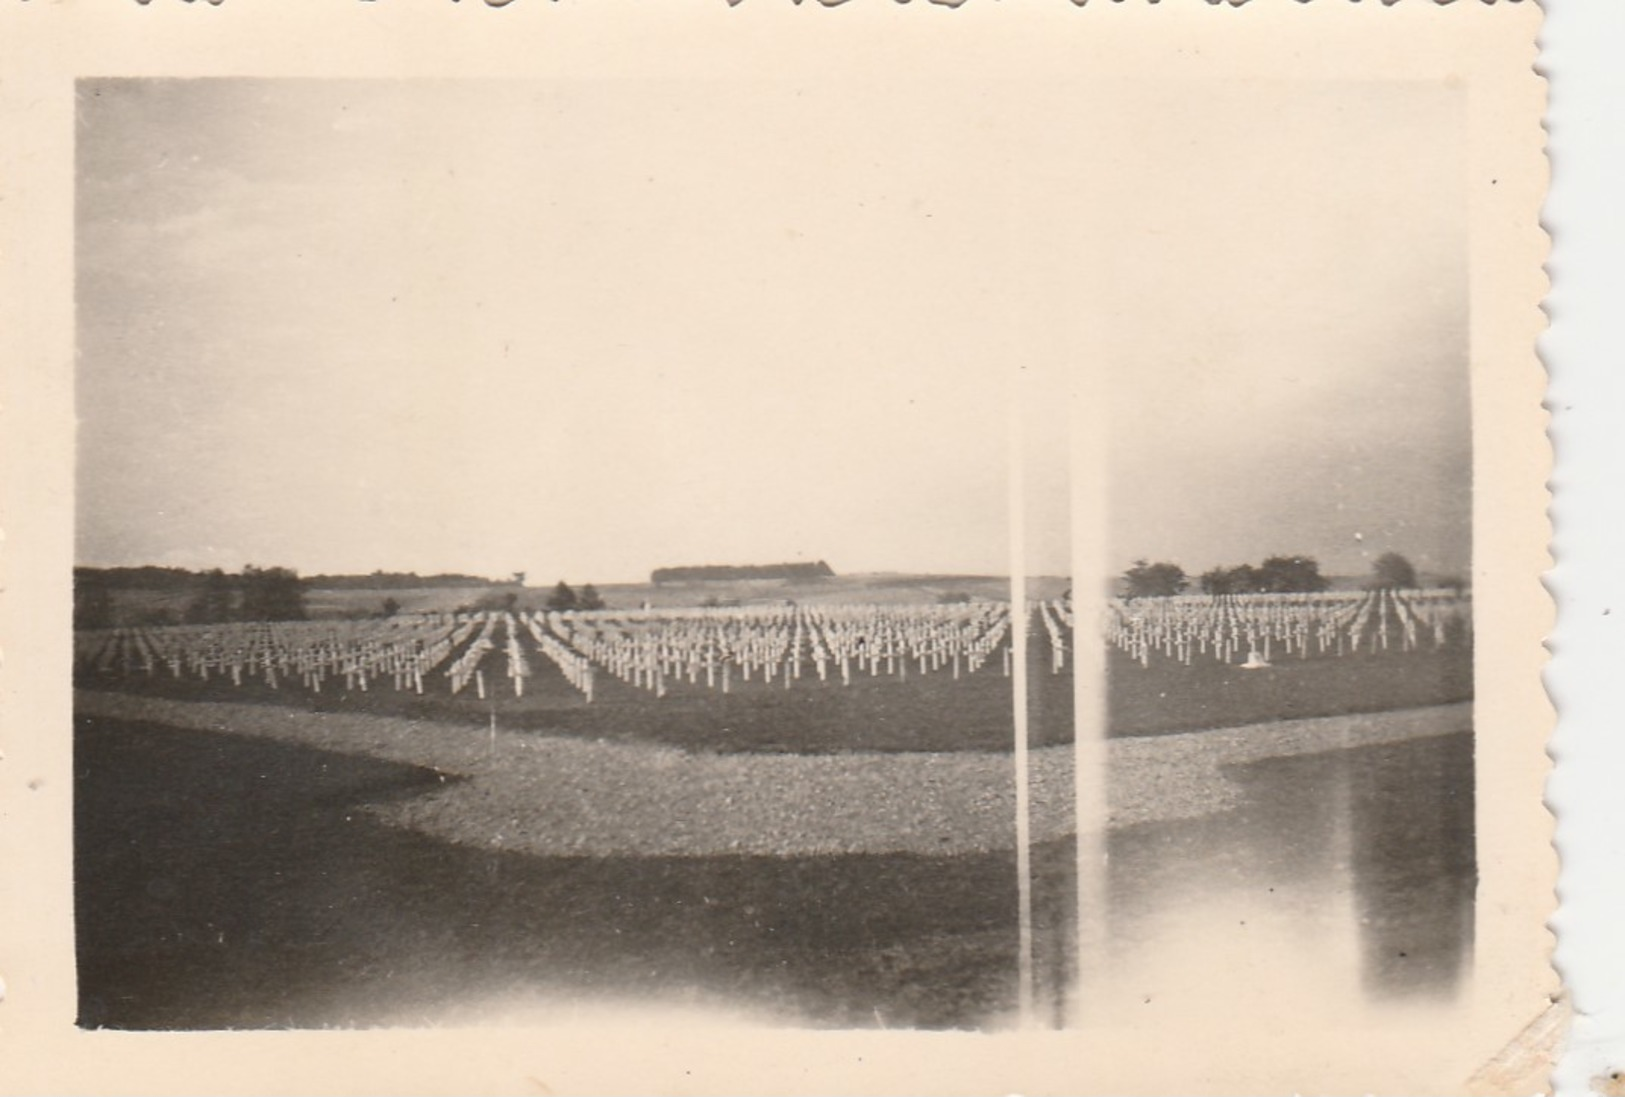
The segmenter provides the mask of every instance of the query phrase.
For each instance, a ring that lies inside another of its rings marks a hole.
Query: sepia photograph
[[[958,112],[764,84],[747,102],[713,88],[129,79],[84,81],[77,91],[78,522],[75,581],[76,886],[81,1025],[132,1028],[395,1025],[665,1004],[799,1027],[995,1028],[1113,1006],[1114,992],[1188,997],[1191,938],[1218,963],[1297,946],[1322,1006],[1357,994],[1449,997],[1470,960],[1473,892],[1471,505],[1461,94],[1445,87],[1223,88],[1087,190],[1155,189],[1162,252],[1130,222],[1110,233],[1064,209],[1020,209],[1035,226],[1072,223],[1098,242],[1055,261],[1108,268],[1162,323],[1107,335],[1103,360],[1060,361],[1024,327],[1034,311],[996,207],[1030,197],[978,163]],[[1107,740],[1103,872],[1074,841],[1072,744],[1078,733]],[[1072,574],[1070,430],[1104,469],[1106,505],[1079,517],[1107,546]],[[1283,190],[1266,226],[1223,216],[1241,192],[1267,181]],[[1079,372],[1104,395],[1108,424],[1060,419]],[[832,181],[816,165],[841,140],[861,168]],[[1319,124],[1322,156],[1289,162],[1300,127]],[[1156,173],[1177,147],[1191,173]],[[1176,258],[1202,237],[1202,266]]]
[[[280,43],[280,62],[100,59],[57,78],[58,405],[60,595],[40,618],[61,640],[39,682],[57,742],[53,940],[62,1047],[271,1056],[287,1091],[778,1092],[1514,1092],[1539,1071],[1563,1020],[1546,927],[1554,869],[1540,794],[1550,716],[1540,686],[1547,451],[1540,424],[1539,78],[1513,68],[1539,13],[1506,3],[1408,14],[1409,50],[1364,9],[1280,30],[1303,54],[1272,62],[1220,24],[1096,13],[1086,73],[1044,19],[908,39],[914,68],[892,66],[893,41],[823,28],[793,48],[751,21],[663,53],[647,26],[580,53],[595,18],[572,13],[540,55],[464,41],[453,62],[358,49],[353,67]],[[377,1072],[324,1075],[302,1047],[373,1056]],[[1310,42],[1314,27],[1346,30],[1347,54]]]

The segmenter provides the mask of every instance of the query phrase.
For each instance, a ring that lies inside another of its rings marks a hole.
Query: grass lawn
[[[381,825],[358,809],[437,786],[434,771],[257,739],[82,717],[75,737],[76,895],[81,1025],[157,1029],[423,1024],[515,992],[557,1001],[716,1002],[810,1026],[974,1027],[1004,1014],[1013,1003],[1016,926],[1013,854],[650,858],[547,857],[472,849]],[[1041,949],[1058,963],[1057,932],[1070,890],[1070,847],[1039,850]]]

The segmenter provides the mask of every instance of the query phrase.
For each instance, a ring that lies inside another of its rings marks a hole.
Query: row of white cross
[[[515,694],[522,696],[533,671],[520,636],[528,637],[576,690],[593,700],[595,666],[661,697],[676,680],[730,692],[737,680],[781,683],[788,689],[810,669],[823,682],[836,675],[849,686],[857,674],[897,678],[948,670],[954,678],[977,671],[997,652],[1011,674],[1009,607],[992,602],[945,606],[855,604],[629,611],[401,615],[384,621],[201,625],[83,631],[75,635],[76,664],[102,674],[154,674],[165,667],[174,678],[228,676],[236,686],[255,676],[272,686],[293,680],[318,693],[327,679],[342,676],[346,688],[365,690],[380,677],[421,694],[426,674],[443,664],[454,695],[473,684],[482,700],[489,694],[482,661],[500,647]],[[1275,656],[1345,655],[1363,652],[1436,650],[1471,636],[1471,600],[1453,591],[1372,591],[1121,599],[1108,602],[1103,630],[1108,641],[1146,666],[1154,653],[1190,665],[1198,656],[1262,666]],[[1049,638],[1052,674],[1064,671],[1075,622],[1065,600],[1028,603]]]
[[[851,605],[784,608],[570,613],[546,614],[544,626],[568,648],[635,687],[663,696],[678,679],[731,693],[735,680],[779,682],[790,689],[809,667],[823,682],[836,672],[850,686],[854,672],[907,678],[911,667],[921,675],[949,669],[955,678],[978,670],[1002,644],[1010,626],[1006,608],[996,604],[946,607]]]
[[[1113,600],[1107,607],[1106,636],[1112,644],[1146,666],[1155,652],[1189,666],[1199,655],[1230,663],[1244,657],[1251,666],[1267,665],[1278,647],[1282,654],[1300,658],[1395,650],[1404,653],[1440,649],[1460,639],[1464,643],[1471,630],[1471,600],[1452,591],[1381,590],[1370,591],[1151,598]]]

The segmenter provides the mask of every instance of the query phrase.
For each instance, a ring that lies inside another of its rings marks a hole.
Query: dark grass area
[[[1015,996],[1016,912],[1014,854],[938,857],[879,855],[834,857],[552,858],[465,848],[377,823],[362,808],[439,787],[438,772],[243,737],[84,717],[75,738],[76,888],[80,1024],[101,1028],[192,1029],[429,1024],[499,995],[562,1003],[592,1000],[731,1006],[804,1026],[964,1028],[990,1024],[1008,1013]],[[1326,928],[1359,935],[1366,991],[1386,997],[1449,994],[1469,965],[1475,885],[1472,735],[1463,733],[1228,767],[1244,802],[1217,816],[1113,830],[1107,865],[1109,937],[1114,954],[1157,945],[1139,936],[1161,910],[1214,902],[1237,890],[1300,904],[1302,925],[1333,917],[1323,896],[1353,886],[1357,925]],[[1071,978],[1073,847],[1068,841],[1034,850],[1037,973],[1042,1011],[1059,1020],[1059,991]]]
[[[698,751],[796,753],[946,751],[996,751],[1010,748],[1012,688],[999,659],[957,681],[945,672],[902,678],[857,674],[851,686],[818,681],[809,663],[792,687],[738,680],[729,694],[680,681],[661,700],[601,672],[597,699],[590,705],[526,639],[535,672],[522,698],[514,696],[499,652],[484,661],[491,695],[482,703],[471,687],[453,697],[443,675],[433,675],[423,696],[378,682],[366,693],[331,680],[320,695],[286,684],[274,691],[256,678],[234,688],[226,678],[174,680],[168,676],[86,677],[78,684],[181,699],[291,705],[314,711],[357,712],[485,726],[493,712],[504,729],[610,740],[656,742]],[[1472,651],[1463,645],[1434,651],[1288,660],[1254,671],[1205,659],[1189,667],[1155,656],[1146,668],[1114,650],[1108,657],[1107,720],[1110,736],[1142,736],[1299,718],[1423,707],[1472,698]],[[1073,728],[1072,669],[1052,674],[1048,635],[1036,628],[1030,642],[1030,729],[1034,746],[1070,742]]]
[[[1268,668],[1249,670],[1212,660],[1198,660],[1189,666],[1156,657],[1145,667],[1113,650],[1108,663],[1109,722],[1113,736],[1142,736],[1313,717],[1407,709],[1465,701],[1473,698],[1473,665],[1471,648],[1465,646],[1410,653],[1391,652],[1298,660],[1287,658]]]
[[[1474,749],[1471,731],[1400,742],[1271,759],[1225,769],[1246,796],[1241,807],[1212,817],[1136,825],[1113,831],[1108,842],[1110,931],[1115,939],[1130,943],[1148,913],[1180,903],[1210,901],[1228,892],[1268,895],[1278,902],[1307,902],[1300,916],[1305,925],[1325,916],[1317,896],[1353,884],[1364,989],[1378,996],[1448,995],[1469,969],[1477,875],[1474,830]]]
[[[1016,914],[1014,854],[949,857],[892,856],[611,859],[553,858],[469,849],[375,823],[362,805],[420,793],[443,780],[434,771],[233,736],[82,717],[75,738],[76,905],[81,1026],[141,1029],[256,1028],[431,1023],[451,1009],[511,991],[548,999],[701,1000],[775,1011],[804,1026],[975,1027],[1003,1014],[1015,999]],[[1058,846],[1038,850],[1041,986],[1059,986],[1072,850]]]

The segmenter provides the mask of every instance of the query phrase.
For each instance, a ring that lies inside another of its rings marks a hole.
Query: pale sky
[[[925,95],[780,85],[230,81],[96,81],[80,86],[78,556],[83,564],[290,565],[303,571],[448,570],[592,581],[636,580],[658,565],[826,558],[837,570],[1000,572],[1006,570],[1006,411],[1012,370],[1047,345],[1032,334],[1056,308],[1090,320],[1114,382],[1112,553],[1177,559],[1191,570],[1287,550],[1316,553],[1334,570],[1364,570],[1353,531],[1429,566],[1464,569],[1467,557],[1466,288],[1457,103],[1440,88],[1235,89],[1176,104],[1125,96],[1154,130],[1102,109],[1002,124],[1021,104],[970,85]],[[1060,444],[1034,443],[1034,569],[1065,570]],[[1089,298],[1071,301],[1019,243],[1039,235]]]
[[[1313,555],[1329,573],[1359,575],[1384,551],[1401,551],[1421,569],[1466,576],[1470,565],[1471,485],[1466,228],[1462,95],[1438,85],[1327,85],[1311,87],[1248,86],[1205,92],[1195,105],[1189,88],[1146,89],[1140,109],[1175,122],[1120,134],[1108,205],[1127,210],[1111,238],[1109,355],[1116,388],[1112,419],[1111,534],[1114,567],[1141,556],[1174,560],[1191,572],[1294,553]]]

